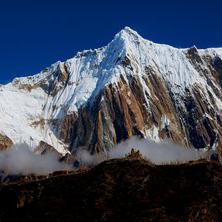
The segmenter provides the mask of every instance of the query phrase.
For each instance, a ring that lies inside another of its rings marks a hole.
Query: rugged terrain
[[[184,49],[179,49],[166,45],[160,45],[144,39],[136,32],[127,27],[118,33],[108,45],[100,49],[84,51],[64,62],[58,62],[34,76],[19,78],[8,84],[0,86],[0,149],[9,146],[13,143],[25,142],[35,149],[40,144],[53,148],[63,155],[68,152],[74,152],[81,147],[85,147],[92,153],[108,150],[121,141],[134,135],[138,135],[159,142],[164,139],[170,139],[172,142],[199,149],[212,149],[222,153],[222,95],[221,91],[222,83],[222,48],[216,48],[200,50],[195,47]]]
[[[63,221],[61,222],[70,221],[131,221],[135,222],[152,221],[188,221],[211,222],[222,221],[222,167],[215,162],[197,161],[179,165],[163,165],[155,166],[142,159],[132,158],[133,159],[126,158],[122,159],[115,159],[104,162],[92,169],[78,172],[59,172],[47,177],[27,177],[19,182],[0,185],[0,221]]]

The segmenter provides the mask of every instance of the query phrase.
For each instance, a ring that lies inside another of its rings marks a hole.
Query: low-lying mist
[[[43,175],[51,173],[55,171],[70,169],[71,167],[68,165],[64,163],[59,162],[57,157],[55,153],[47,153],[44,155],[37,155],[35,154],[30,150],[28,145],[24,144],[20,144],[12,147],[12,148],[5,151],[1,151],[0,154],[0,170],[4,171],[4,174],[14,175],[20,174],[24,175],[33,174]]]
[[[190,149],[169,143],[165,142],[159,144],[151,142],[147,140],[136,137],[131,137],[131,138],[117,145],[108,152],[91,155],[87,150],[80,148],[75,157],[79,162],[80,167],[85,166],[89,167],[94,166],[105,160],[116,158],[120,158],[124,157],[129,154],[132,148],[139,150],[145,159],[149,160],[155,164],[162,164],[181,163],[186,162],[192,160],[196,160],[204,157],[205,153],[194,149]],[[43,175],[51,173],[55,171],[68,170],[75,169],[72,164],[67,164],[58,160],[58,156],[54,153],[47,153],[43,155],[38,155],[33,153],[26,144],[15,145],[15,146],[8,150],[0,152],[0,171],[2,170],[6,174],[15,175],[20,174],[25,175],[32,174]]]
[[[145,158],[156,164],[167,164],[174,163],[178,162],[181,163],[202,158],[203,158],[205,152],[201,151],[196,150],[198,149],[187,148],[177,145],[171,143],[166,141],[161,143],[153,143],[146,139],[141,139],[137,137],[131,137],[131,138],[119,144],[113,149],[109,152],[110,159],[111,158],[118,158],[126,156],[131,150],[133,148],[140,151],[140,152],[143,156]]]
[[[199,151],[191,148],[187,148],[167,142],[167,141],[160,143],[154,143],[146,139],[142,139],[138,137],[134,136],[127,140],[120,143],[106,153],[91,155],[85,150],[80,150],[77,154],[79,160],[84,164],[94,165],[99,163],[107,159],[120,158],[124,157],[131,152],[131,149],[139,150],[142,155],[145,159],[149,160],[155,164],[161,164],[182,163],[187,162],[193,160],[197,160],[201,158],[204,158],[205,154],[203,151]]]

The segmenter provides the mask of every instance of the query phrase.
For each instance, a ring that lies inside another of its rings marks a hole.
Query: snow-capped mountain
[[[199,50],[195,47],[187,49],[179,49],[166,45],[157,44],[144,39],[136,32],[127,27],[118,33],[108,45],[99,49],[83,51],[65,62],[58,62],[36,75],[22,78],[17,78],[8,84],[0,86],[0,132],[1,138],[0,143],[3,148],[12,143],[26,142],[34,148],[43,143],[53,147],[62,154],[84,147],[88,149],[93,153],[109,149],[117,143],[134,135],[139,135],[158,142],[164,139],[169,139],[176,143],[182,144],[188,147],[218,149],[221,153],[222,144],[222,48],[203,49]]]

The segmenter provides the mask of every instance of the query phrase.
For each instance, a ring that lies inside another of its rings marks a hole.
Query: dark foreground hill
[[[77,173],[73,173],[67,174],[59,173],[47,178],[38,178],[38,180],[22,181],[16,184],[1,185],[0,192],[0,221],[63,221],[75,221],[73,222],[84,221],[96,222],[103,221],[140,221],[190,221],[188,222],[199,221],[209,222],[216,221],[222,221],[222,167],[214,162],[210,162],[202,161],[179,165],[154,166],[143,160],[137,160],[122,159],[106,161],[100,164],[91,170]]]

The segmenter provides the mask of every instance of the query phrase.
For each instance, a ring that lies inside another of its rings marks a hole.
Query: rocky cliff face
[[[205,148],[217,150],[222,154],[222,48],[214,49],[199,50],[194,47],[187,49],[179,49],[165,45],[161,45],[145,40],[134,31],[127,27],[116,35],[114,39],[105,47],[99,49],[86,51],[79,53],[73,58],[64,62],[58,62],[35,76],[16,79],[11,83],[0,88],[0,130],[14,142],[25,141],[35,148],[41,141],[53,147],[63,154],[84,147],[88,149],[93,153],[103,151],[111,148],[117,143],[134,135],[138,135],[159,142],[164,139],[170,139],[172,142],[199,149]]]

